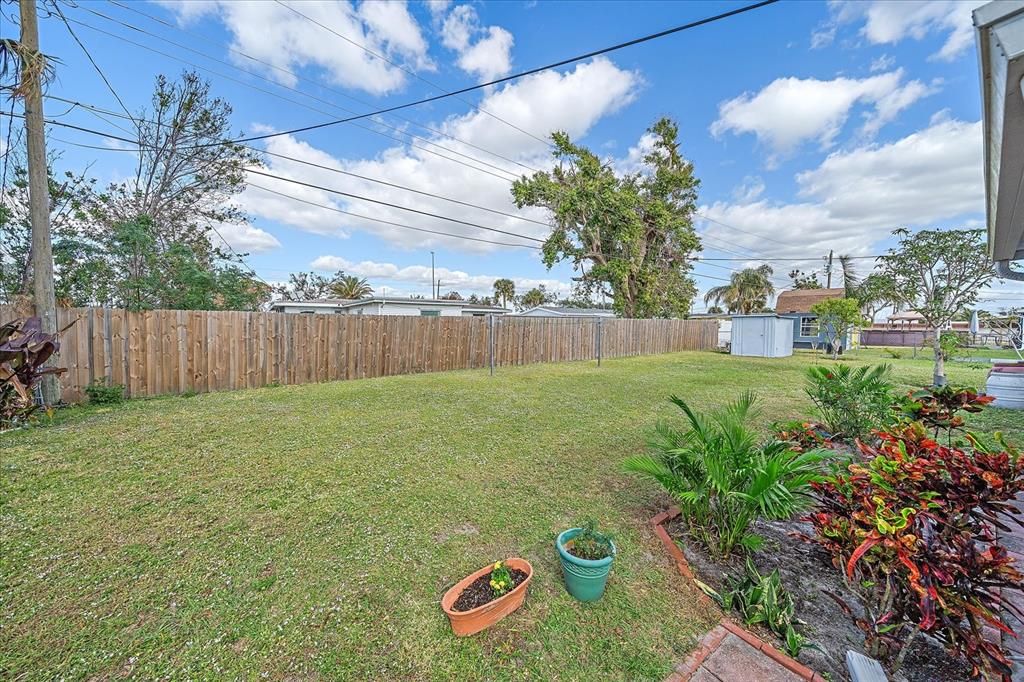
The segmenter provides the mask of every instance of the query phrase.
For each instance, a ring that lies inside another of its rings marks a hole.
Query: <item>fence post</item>
[[[601,367],[602,343],[602,318],[598,317],[597,316],[595,329],[596,339],[595,346],[596,344],[597,366]]]
[[[490,375],[494,376],[494,338],[495,314],[488,315],[488,342]]]

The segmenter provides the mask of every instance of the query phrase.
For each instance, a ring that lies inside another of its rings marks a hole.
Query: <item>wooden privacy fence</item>
[[[58,328],[76,322],[64,333],[58,365],[69,369],[61,378],[66,401],[81,400],[86,385],[99,379],[125,386],[127,395],[134,397],[261,387],[272,383],[295,384],[417,373],[577,360],[587,360],[715,348],[718,324],[713,320],[635,320],[571,318],[436,317],[161,310],[136,312],[101,308],[57,309]],[[18,316],[12,306],[0,306],[0,323]]]

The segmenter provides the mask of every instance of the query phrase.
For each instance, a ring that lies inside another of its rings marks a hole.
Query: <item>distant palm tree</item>
[[[840,255],[839,259],[843,273],[844,297],[855,299],[860,303],[861,309],[873,322],[875,316],[880,309],[893,304],[892,288],[890,282],[879,273],[873,273],[863,278],[858,277],[855,270],[852,257],[848,255]]]
[[[729,312],[745,314],[759,311],[765,308],[769,299],[775,292],[771,279],[774,270],[766,264],[755,268],[749,268],[733,273],[728,284],[712,288],[706,293],[704,300],[706,304],[713,302],[717,305],[724,305]]]
[[[512,279],[502,278],[495,281],[493,286],[496,300],[500,299],[502,303],[502,307],[508,307],[508,302],[514,299],[515,295],[515,285]]]
[[[353,275],[342,275],[333,282],[331,288],[333,294],[339,298],[355,300],[368,297],[373,294],[373,290],[365,278],[361,279]]]

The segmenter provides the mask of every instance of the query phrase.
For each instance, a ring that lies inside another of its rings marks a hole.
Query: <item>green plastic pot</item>
[[[612,555],[601,560],[588,560],[579,558],[569,553],[565,545],[581,532],[582,528],[572,528],[561,533],[556,540],[556,547],[560,560],[565,584],[568,592],[578,600],[588,602],[598,600],[603,594],[616,550],[614,543],[612,543]]]

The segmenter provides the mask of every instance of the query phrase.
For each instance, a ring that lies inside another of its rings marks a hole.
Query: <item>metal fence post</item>
[[[488,338],[489,360],[490,375],[494,376],[494,338],[495,314],[488,315]]]
[[[598,317],[596,320],[596,344],[597,364],[599,368],[601,365],[602,343],[602,318]]]

